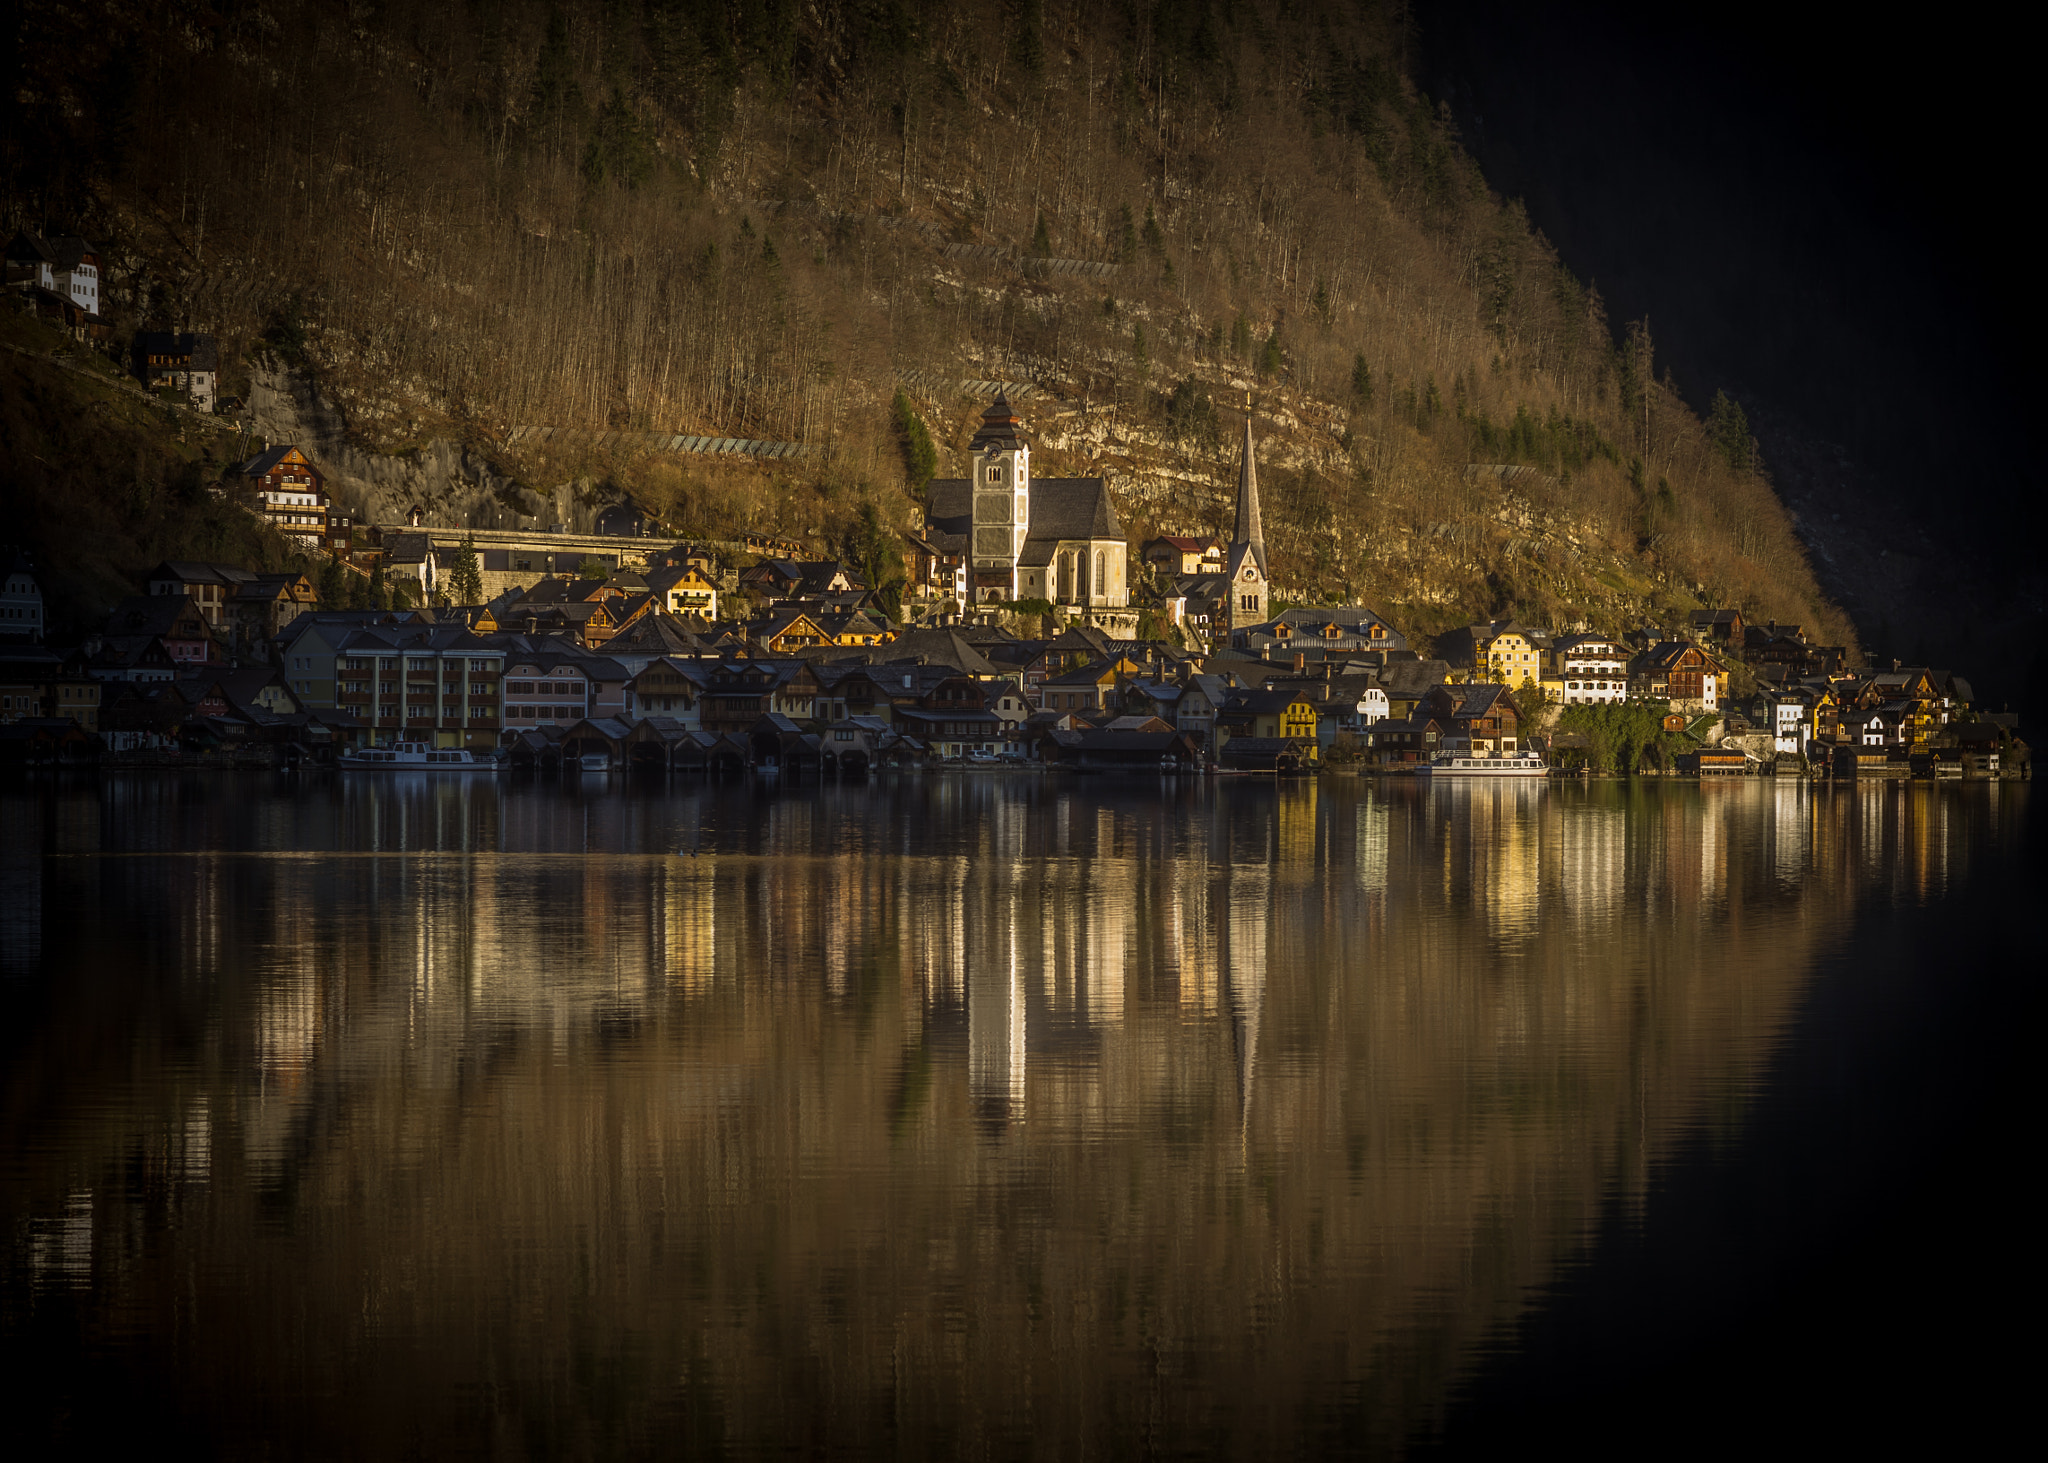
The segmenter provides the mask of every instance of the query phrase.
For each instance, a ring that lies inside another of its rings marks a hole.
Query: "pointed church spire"
[[[1236,550],[1248,546],[1252,549],[1262,575],[1268,573],[1257,490],[1256,471],[1251,420],[1248,412],[1245,422],[1238,489],[1236,527],[1232,545],[1232,560],[1236,557]]]

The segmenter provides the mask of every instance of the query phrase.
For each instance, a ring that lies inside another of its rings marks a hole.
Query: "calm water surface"
[[[1538,1334],[1548,1298],[1692,1160],[1754,1149],[1795,1033],[1872,920],[1933,931],[1973,886],[2003,890],[2020,864],[2024,787],[1376,785],[1368,781],[1124,786],[990,774],[820,789],[181,776],[0,788],[0,997],[7,1019],[0,1107],[0,1304],[15,1430],[54,1444],[97,1438],[131,1407],[157,1439],[200,1441],[229,1456],[592,1456],[854,1450],[926,1457],[1396,1449],[1432,1437]],[[1853,1034],[1897,982],[1875,982],[1827,1020]]]

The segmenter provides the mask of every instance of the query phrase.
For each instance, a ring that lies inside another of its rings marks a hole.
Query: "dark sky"
[[[1920,12],[1916,26],[1883,25],[1875,11],[1834,10],[1828,25],[1784,20],[1797,6],[1667,7],[1420,0],[1416,76],[1434,97],[1450,101],[1469,145],[1500,192],[1520,198],[1575,272],[1598,283],[1616,322],[1648,314],[1662,356],[1696,406],[1722,386],[1852,450],[1870,492],[1912,507],[1933,483],[2016,504],[2032,498],[2021,482],[2040,368],[2026,353],[2041,324],[2029,124],[2022,119],[2021,46],[1963,18]]]

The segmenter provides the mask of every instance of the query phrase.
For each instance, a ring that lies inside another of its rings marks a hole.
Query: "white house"
[[[47,293],[89,316],[98,317],[100,298],[100,249],[90,241],[78,236],[41,236],[24,231],[7,247],[8,282],[24,284]]]
[[[1563,683],[1562,698],[1564,704],[1598,704],[1625,700],[1628,693],[1628,651],[1615,640],[1596,634],[1576,634],[1558,639],[1552,650],[1557,679]]]
[[[7,567],[0,590],[0,639],[40,641],[45,627],[44,606],[39,584],[26,557],[16,554]]]

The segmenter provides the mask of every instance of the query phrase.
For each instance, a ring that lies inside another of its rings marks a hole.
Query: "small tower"
[[[1232,631],[1265,622],[1268,617],[1269,584],[1256,479],[1256,469],[1251,420],[1247,413],[1241,454],[1235,533],[1225,562],[1230,587],[1226,621]]]
[[[1000,391],[970,443],[972,486],[971,555],[975,601],[1016,598],[1016,567],[1029,531],[1030,450],[1018,434],[1019,420]]]

